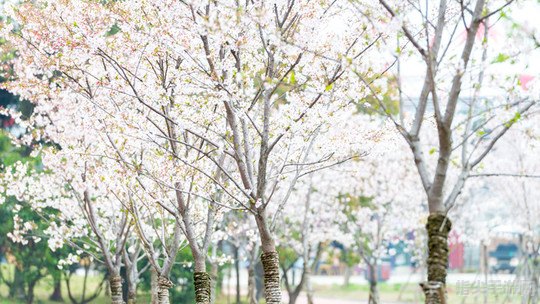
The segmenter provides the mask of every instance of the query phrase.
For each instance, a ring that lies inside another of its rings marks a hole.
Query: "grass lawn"
[[[382,283],[378,286],[382,303],[394,302],[407,303],[423,303],[423,295],[416,284],[392,284]],[[369,292],[369,286],[352,284],[346,287],[338,285],[314,286],[316,297],[339,300],[340,299],[344,300],[367,301]],[[448,289],[449,296],[449,300],[448,304],[471,304],[484,303],[482,294],[471,294],[465,297],[456,293],[456,286],[450,285]],[[35,299],[34,303],[49,304],[56,303],[47,300],[53,289],[52,279],[46,278],[39,282],[35,289]],[[514,296],[507,299],[505,295],[499,293],[498,297],[491,295],[488,299],[487,303],[493,304],[500,303],[520,303],[519,297]],[[83,282],[83,277],[75,276],[72,279],[72,290],[75,297],[80,299]],[[20,301],[7,299],[8,290],[6,284],[0,284],[0,304],[8,304],[23,303]],[[87,294],[92,292],[98,285],[101,279],[100,277],[93,276],[88,279],[88,289]],[[109,299],[102,290],[102,294],[90,303],[103,304],[110,303]],[[221,295],[216,304],[222,304],[229,303],[228,298],[234,303],[234,294],[229,297],[225,295]],[[139,303],[149,303],[149,294],[140,294],[138,297]],[[65,302],[69,303],[66,286],[64,285],[62,290]]]
[[[420,287],[416,284],[394,284],[380,283],[378,287],[380,298],[382,303],[392,302],[409,303],[423,303],[424,298]],[[360,300],[367,301],[369,294],[369,285],[358,285],[352,284],[348,286],[334,285],[314,286],[315,294],[320,297],[325,298],[349,300]],[[484,303],[484,294],[472,291],[466,296],[462,294],[458,294],[457,286],[453,285],[448,285],[448,304],[473,304]],[[515,295],[507,298],[505,293],[492,293],[488,295],[487,303],[493,304],[500,303],[521,303],[521,298]]]

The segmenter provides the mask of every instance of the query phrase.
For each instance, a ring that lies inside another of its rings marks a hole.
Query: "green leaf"
[[[436,152],[436,148],[432,148],[429,150],[429,154],[431,155],[435,153]]]
[[[477,131],[477,135],[480,136],[482,136],[486,134],[486,131],[482,130],[478,130],[480,131]]]
[[[329,91],[332,90],[333,86],[333,83],[328,84],[325,88],[325,91]]]
[[[289,82],[290,84],[294,84],[296,83],[295,74],[294,70],[293,71],[292,70],[290,74],[290,78]]]
[[[119,26],[115,23],[105,35],[106,37],[111,36],[117,34],[121,30]]]
[[[521,113],[520,112],[516,112],[514,116],[514,117],[504,124],[505,126],[505,127],[509,128],[510,127],[517,122],[518,122],[521,117]]]
[[[511,56],[501,53],[499,53],[496,58],[491,62],[494,63],[500,63],[505,61],[509,59],[510,57]]]

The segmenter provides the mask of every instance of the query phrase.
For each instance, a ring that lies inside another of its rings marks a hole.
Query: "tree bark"
[[[63,302],[63,299],[61,289],[61,280],[59,279],[54,278],[54,286],[53,293],[50,295],[49,300],[55,302]]]
[[[219,272],[218,263],[214,261],[211,265],[211,279],[210,302],[213,304],[216,302],[217,292],[217,285]]]
[[[310,278],[311,274],[306,277],[306,287],[307,303],[310,304],[314,304],[313,290]]]
[[[38,280],[34,280],[30,282],[29,281],[28,288],[26,296],[26,303],[28,304],[32,304],[34,300],[34,292],[35,286]]]
[[[122,280],[121,276],[117,275],[111,275],[109,278],[110,293],[111,299],[111,303],[114,304],[124,304],[122,289]]]
[[[150,281],[151,287],[151,304],[158,304],[158,278],[157,271],[152,267],[150,267],[150,277],[151,283]]]
[[[369,298],[368,303],[371,304],[378,304],[379,302],[379,295],[377,285],[378,281],[377,270],[376,264],[368,264],[369,272],[369,288],[370,286],[369,294]]]
[[[212,281],[210,275],[206,272],[194,272],[195,297],[196,303],[199,304],[210,304],[211,298],[211,283]]]
[[[249,266],[248,271],[248,298],[249,304],[258,304],[257,296],[256,291],[256,283],[255,266],[255,262],[256,261],[252,260]]]
[[[211,298],[211,282],[212,282],[210,274],[206,270],[206,254],[200,253],[198,249],[192,248],[192,253],[194,257],[195,262],[194,273],[194,280],[195,296],[196,304],[210,304]]]
[[[136,291],[132,291],[131,288],[128,292],[128,299],[127,304],[136,304]]]
[[[138,269],[136,268],[136,264],[132,263],[128,264],[127,262],[126,265],[126,274],[127,296],[127,303],[130,304],[135,304],[136,302],[137,287],[138,273]]]
[[[262,248],[261,261],[263,266],[264,276],[264,281],[265,299],[267,304],[281,304],[282,296],[280,285],[279,256],[276,250],[275,243],[271,233],[267,224],[264,210],[258,210],[258,211],[255,217],[261,241],[261,250]]]
[[[20,271],[18,267],[14,267],[14,276],[13,281],[9,286],[9,291],[8,295],[10,298],[23,299],[24,299],[25,295],[24,288],[24,281],[22,272]]]
[[[421,284],[421,286],[425,294],[425,304],[446,304],[446,283],[448,260],[449,253],[448,244],[448,235],[451,229],[451,222],[443,213],[434,213],[429,215],[426,227],[428,234],[428,257],[427,261],[428,273],[428,281]]]
[[[343,285],[346,287],[350,285],[350,281],[352,270],[352,266],[347,265],[345,271],[344,276],[344,280]]]
[[[282,297],[280,286],[279,261],[279,257],[277,251],[271,251],[267,252],[263,252],[261,256],[261,261],[263,266],[264,276],[265,298],[267,304],[280,304]]]
[[[173,284],[168,277],[159,276],[157,280],[157,296],[158,304],[170,304],[169,289],[173,287]]]
[[[318,260],[318,256],[311,267],[305,264],[304,268],[305,267],[306,267],[304,277],[304,282],[306,290],[307,300],[308,304],[312,304],[314,303],[313,296],[313,287],[311,282],[312,268],[313,266],[317,264]]]
[[[237,304],[241,304],[241,300],[240,281],[240,277],[239,252],[239,248],[238,246],[234,246],[235,263],[236,281],[236,302]]]

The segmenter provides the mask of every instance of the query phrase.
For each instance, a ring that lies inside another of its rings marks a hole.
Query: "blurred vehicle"
[[[519,262],[518,253],[519,255],[519,249],[517,245],[512,243],[505,244],[499,244],[494,251],[489,252],[489,261],[488,259],[489,266],[492,272],[495,273],[503,272],[514,273],[517,266],[518,266]]]

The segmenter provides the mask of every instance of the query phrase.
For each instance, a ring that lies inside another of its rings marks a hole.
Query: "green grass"
[[[380,298],[382,303],[390,302],[417,303],[423,303],[424,298],[420,288],[417,284],[395,284],[379,283],[378,287]],[[349,300],[367,300],[369,296],[369,285],[361,285],[351,284],[348,286],[334,285],[318,286],[314,286],[316,296],[327,298]],[[484,303],[483,295],[479,292],[475,293],[471,292],[468,296],[457,294],[457,286],[453,285],[449,285],[447,290],[448,292],[448,304],[471,304]],[[520,297],[514,295],[506,299],[506,295],[500,294],[494,294],[492,293],[488,295],[487,303],[493,304],[500,303],[521,303]]]
[[[34,290],[35,296],[35,303],[47,304],[58,303],[50,301],[48,299],[53,289],[53,281],[51,277],[46,277],[38,282],[38,283]],[[83,286],[83,277],[79,276],[73,276],[70,283],[73,296],[77,299],[81,298]],[[19,300],[7,299],[8,293],[8,287],[4,284],[0,284],[0,304],[23,303]],[[88,279],[87,289],[86,293],[87,297],[93,293],[93,292],[98,286],[102,278],[97,276],[90,276]],[[110,301],[102,290],[100,297],[99,295],[92,303],[110,303]],[[67,287],[63,281],[62,292],[65,301],[69,302]]]
[[[423,296],[417,284],[394,284],[380,283],[378,287],[381,300],[382,303],[399,301],[405,303],[423,303]],[[351,284],[348,286],[335,285],[325,286],[314,286],[316,296],[333,299],[354,300],[367,300],[369,293],[369,286]],[[49,304],[58,303],[47,300],[53,289],[53,283],[51,278],[45,278],[40,281],[35,289],[35,299],[34,303],[41,304]],[[472,294],[466,297],[456,294],[456,286],[450,285],[448,288],[449,300],[448,304],[470,304],[483,303],[483,294]],[[19,300],[7,299],[8,290],[6,284],[0,284],[0,304],[7,304],[24,303]],[[72,279],[72,290],[75,296],[80,298],[83,282],[83,278],[75,275]],[[100,276],[91,276],[88,281],[87,294],[92,292],[98,285],[101,280]],[[109,299],[102,290],[102,294],[91,303],[102,304],[110,303]],[[493,304],[502,303],[505,298],[502,294],[497,297],[492,295],[488,299],[487,303]],[[148,294],[138,294],[138,303],[150,303]],[[217,301],[218,304],[223,304],[228,303],[228,296],[224,295],[220,295]],[[62,286],[63,297],[66,303],[69,303],[66,285]],[[506,303],[520,303],[519,297],[513,296]],[[232,294],[230,298],[233,303],[236,298]]]

